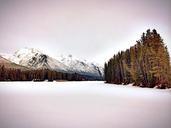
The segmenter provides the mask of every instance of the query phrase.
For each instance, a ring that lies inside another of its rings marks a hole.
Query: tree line
[[[162,38],[161,37],[154,28],[152,31],[149,29],[144,33],[143,33],[140,40],[136,41],[136,44],[125,51],[118,52],[118,54],[114,55],[106,64],[105,62],[104,70],[105,76],[105,80],[107,83],[122,84],[128,84],[133,83],[134,86],[148,87],[152,88],[156,86],[156,87],[161,88],[171,87],[171,70],[169,53],[167,47],[164,43]]]
[[[25,70],[17,69],[7,68],[3,65],[0,65],[0,81],[40,81],[49,80],[47,81],[60,80],[75,81],[92,80],[87,76],[82,75],[75,73],[64,73],[50,70],[46,69],[32,70]]]

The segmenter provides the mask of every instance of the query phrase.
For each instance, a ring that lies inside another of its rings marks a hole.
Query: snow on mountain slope
[[[6,59],[1,56],[0,57],[0,66],[2,66],[2,65],[6,68],[16,69],[27,70],[28,70],[28,68],[20,65],[18,65]]]
[[[0,56],[6,59],[6,60],[10,60],[8,59],[10,58],[14,55],[5,53],[0,53]]]
[[[3,57],[17,64],[31,68],[36,69],[44,68],[45,69],[49,69],[53,70],[66,72],[71,73],[78,73],[84,75],[93,76],[102,78],[103,76],[103,68],[93,63],[88,63],[88,62],[84,60],[80,60],[73,57],[71,56],[73,55],[66,56],[68,57],[61,56],[54,58],[51,57],[36,49],[32,48],[24,48],[15,52],[14,55],[5,54],[1,54]]]
[[[3,57],[9,57],[6,59],[8,59],[13,62],[20,65],[35,69],[41,69],[41,68],[54,70],[59,71],[66,71],[67,69],[67,67],[63,64],[53,58],[48,56],[49,55],[44,54],[38,50],[37,50],[33,48],[25,48],[21,49],[15,52],[14,55],[10,56],[7,55]]]
[[[69,55],[65,57],[61,55],[62,56],[58,56],[57,59],[58,60],[62,63],[66,65],[72,72],[76,72],[81,74],[90,75],[102,77],[103,75],[103,68],[94,64],[95,63],[90,63],[85,60],[79,60],[74,57],[71,55]]]

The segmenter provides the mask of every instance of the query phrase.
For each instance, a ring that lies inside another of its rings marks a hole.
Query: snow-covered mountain
[[[3,56],[2,54],[2,56],[7,59],[10,60],[10,61],[23,66],[34,69],[41,69],[41,68],[45,69],[49,69],[59,71],[67,71],[67,67],[63,64],[53,58],[48,56],[49,55],[44,54],[38,50],[33,48],[25,48],[21,49],[15,52],[14,55],[7,55],[7,54]]]
[[[14,63],[6,59],[1,56],[0,57],[0,66],[2,66],[2,65],[6,68],[18,69],[23,70],[30,70],[28,68]]]
[[[66,65],[69,69],[70,71],[75,72],[80,74],[89,75],[98,76],[102,77],[103,75],[103,68],[96,64],[87,62],[86,60],[80,60],[76,58],[75,58],[71,55],[65,56],[65,57],[61,55],[62,56],[58,56],[57,59],[58,60],[62,63]]]
[[[75,58],[70,55],[65,57],[63,56],[59,56],[55,58],[53,58],[36,49],[32,48],[24,48],[17,51],[12,55],[6,54],[1,54],[2,56],[10,61],[15,63],[29,68],[38,69],[45,68],[43,69],[48,69],[52,70],[65,72],[70,73],[78,73],[84,75],[92,76],[102,78],[103,74],[103,68],[93,63],[90,63],[84,60],[82,61]]]

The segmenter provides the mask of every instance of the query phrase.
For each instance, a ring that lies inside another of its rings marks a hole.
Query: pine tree
[[[131,83],[132,82],[137,86],[148,87],[152,87],[157,86],[158,88],[162,88],[171,87],[171,76],[170,57],[167,48],[164,43],[162,38],[160,36],[154,28],[152,31],[148,28],[147,32],[142,34],[141,39],[137,41],[135,46],[132,47],[124,52],[120,52],[112,58],[110,59],[108,63],[105,63],[105,79],[107,83],[122,84],[122,83],[127,84]]]

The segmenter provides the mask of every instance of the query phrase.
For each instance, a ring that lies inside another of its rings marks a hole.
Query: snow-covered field
[[[0,128],[171,128],[171,90],[161,90],[155,89],[141,88],[129,86],[122,86],[118,85],[104,84],[104,82],[0,82]]]

